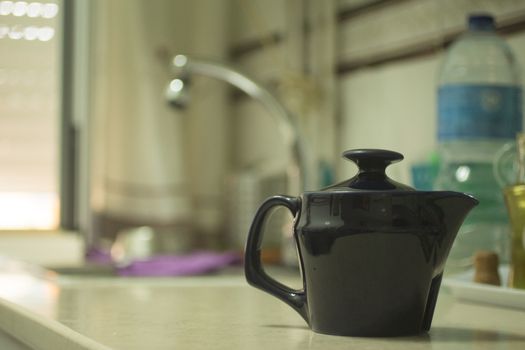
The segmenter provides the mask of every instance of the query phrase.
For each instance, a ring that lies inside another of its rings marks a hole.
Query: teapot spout
[[[468,194],[458,192],[446,191],[442,192],[435,192],[436,198],[435,196],[434,205],[438,206],[443,213],[446,225],[449,229],[457,232],[470,211],[479,204],[479,200]]]
[[[438,192],[429,192],[430,196],[428,203],[439,213],[442,229],[444,232],[438,253],[437,260],[438,264],[437,271],[442,271],[444,267],[445,261],[449,253],[453,243],[461,226],[469,213],[479,202],[477,199],[470,195],[462,193],[449,191],[440,191]]]

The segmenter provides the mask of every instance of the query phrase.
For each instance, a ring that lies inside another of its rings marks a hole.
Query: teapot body
[[[445,220],[449,210],[444,203],[453,204],[457,197],[454,193],[447,192],[424,195],[407,191],[388,195],[364,193],[305,193],[302,198],[300,214],[296,221],[295,230],[307,297],[308,319],[312,329],[320,333],[361,336],[389,336],[417,334],[429,329],[446,259],[459,226]]]
[[[299,313],[314,331],[327,334],[350,336],[396,336],[417,334],[430,329],[432,319],[446,260],[456,235],[467,214],[478,202],[474,197],[462,193],[447,191],[416,191],[387,177],[385,173],[386,166],[403,158],[400,153],[382,150],[353,150],[345,152],[346,157],[354,161],[360,168],[358,174],[348,180],[317,192],[305,192],[301,197],[273,196],[266,200],[257,211],[248,234],[245,255],[245,275],[250,284],[282,300]],[[274,206],[285,206],[294,216],[294,235],[297,245],[303,280],[303,290],[294,290],[280,283],[265,273],[260,257],[265,220]]]

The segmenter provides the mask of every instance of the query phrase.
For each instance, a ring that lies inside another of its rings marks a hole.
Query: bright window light
[[[37,2],[33,2],[29,4],[27,8],[27,16],[33,18],[40,16],[40,15],[42,11],[42,4]]]
[[[32,18],[40,17],[44,18],[49,19],[56,17],[59,11],[59,6],[54,3],[48,3],[34,2],[28,3],[24,1],[19,1],[15,2],[11,1],[0,1],[0,16],[7,16],[11,15],[17,17],[21,17],[26,16]]]
[[[8,33],[8,37],[13,40],[18,40],[23,38],[23,32],[21,27],[17,26],[15,26],[10,29]]]
[[[6,16],[11,14],[12,10],[13,12],[14,5],[12,1],[1,1],[0,4],[0,15]]]
[[[51,27],[47,26],[41,27],[30,26],[26,27],[17,26],[9,27],[0,25],[0,39],[7,38],[13,40],[27,40],[31,41],[37,39],[40,41],[48,41],[52,39],[55,35],[55,29]]]
[[[31,1],[0,1],[0,83],[0,165],[0,230],[55,230],[59,227],[60,217],[59,175],[60,165],[60,91],[61,43],[56,38],[61,28],[61,23],[58,13],[63,0]]]
[[[57,226],[59,214],[58,200],[56,193],[19,193],[15,192],[13,193],[5,192],[0,194],[0,227],[3,229],[49,229]]]
[[[0,39],[5,38],[8,34],[10,29],[9,28],[9,27],[2,25],[0,25]]]
[[[47,18],[52,18],[56,16],[58,13],[58,9],[59,11],[58,5],[51,3],[46,3],[48,4],[44,4],[42,10],[42,17]]]
[[[33,26],[29,26],[24,29],[24,38],[27,40],[33,40],[37,39],[38,35],[38,28]]]
[[[43,27],[38,30],[38,39],[41,41],[48,41],[52,39],[54,35],[54,29],[50,27]]]
[[[24,2],[19,1],[21,2],[15,2],[14,5],[12,12],[13,15],[18,17],[26,15],[28,3]]]

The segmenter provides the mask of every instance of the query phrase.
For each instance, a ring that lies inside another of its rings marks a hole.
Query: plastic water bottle
[[[489,15],[471,15],[468,19],[468,30],[456,41],[452,44],[445,57],[439,74],[438,93],[438,147],[441,165],[434,188],[459,191],[473,194],[481,203],[472,211],[459,232],[448,260],[449,264],[448,269],[457,271],[471,266],[473,254],[480,250],[495,251],[503,262],[508,261],[509,241],[509,225],[501,190],[493,174],[493,166],[495,155],[502,146],[514,140],[516,133],[522,129],[521,92],[518,67],[511,49],[495,32],[494,18]]]

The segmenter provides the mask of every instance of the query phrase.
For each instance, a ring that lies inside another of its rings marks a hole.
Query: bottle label
[[[522,131],[522,91],[520,87],[504,85],[454,84],[440,87],[438,93],[438,140],[442,141],[462,139],[514,139],[517,132]]]

